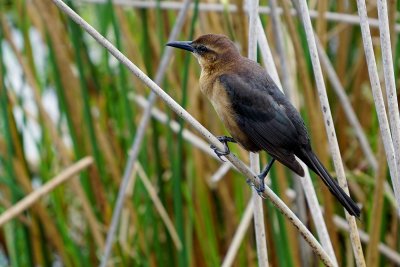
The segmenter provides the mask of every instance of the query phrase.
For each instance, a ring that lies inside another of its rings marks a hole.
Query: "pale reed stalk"
[[[308,46],[313,67],[320,102],[324,118],[325,126],[327,133],[329,145],[336,172],[340,186],[344,189],[347,194],[349,194],[347,182],[339,148],[333,123],[333,120],[327,95],[323,76],[320,63],[312,26],[307,3],[306,0],[298,0],[300,14],[302,19],[306,34]],[[346,217],[350,227],[350,238],[357,266],[365,266],[365,262],[362,249],[361,243],[358,232],[356,221],[354,216],[350,216],[346,211]]]

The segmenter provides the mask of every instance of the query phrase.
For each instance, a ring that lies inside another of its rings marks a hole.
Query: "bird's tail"
[[[338,184],[331,176],[313,152],[309,150],[302,150],[301,160],[311,169],[318,175],[320,176],[323,182],[324,182],[331,192],[348,212],[349,214],[354,216],[359,217],[361,212],[359,207],[357,205],[343,190]]]

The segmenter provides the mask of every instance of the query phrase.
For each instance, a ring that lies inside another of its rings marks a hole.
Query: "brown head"
[[[167,43],[166,45],[169,46],[186,50],[192,52],[197,59],[198,59],[199,63],[203,70],[212,70],[219,67],[223,64],[234,63],[239,56],[240,58],[240,54],[234,43],[227,37],[223,35],[211,34],[207,34],[199,37],[193,41],[175,41]]]

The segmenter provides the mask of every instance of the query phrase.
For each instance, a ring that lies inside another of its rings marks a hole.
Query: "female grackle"
[[[341,188],[324,167],[312,150],[308,133],[304,123],[299,113],[279,89],[265,70],[260,65],[253,61],[241,56],[233,42],[223,35],[207,34],[200,37],[193,41],[174,41],[166,45],[190,51],[197,58],[202,70],[200,78],[200,89],[210,100],[220,118],[233,138],[224,136],[217,137],[225,146],[225,151],[220,151],[213,147],[214,151],[219,157],[230,153],[227,142],[237,142],[248,151],[255,152],[263,150],[271,155],[272,159],[263,171],[258,176],[261,180],[261,187],[257,190],[264,191],[264,179],[276,159],[300,176],[304,176],[304,170],[294,156],[296,156],[301,160],[322,179],[332,193],[351,215],[360,217],[360,209],[356,204]]]

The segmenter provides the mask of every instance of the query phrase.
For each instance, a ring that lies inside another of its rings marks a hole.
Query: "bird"
[[[216,34],[205,34],[192,41],[173,41],[166,44],[168,46],[189,51],[196,57],[201,68],[201,72],[199,80],[199,86],[202,93],[208,98],[222,122],[231,136],[217,136],[218,140],[224,144],[224,151],[219,150],[214,146],[210,146],[219,157],[230,154],[228,142],[237,143],[246,150],[252,152],[266,151],[271,157],[270,161],[258,176],[260,180],[259,192],[265,191],[264,179],[276,160],[283,164],[299,176],[303,177],[305,173],[296,156],[321,178],[330,191],[347,211],[352,216],[360,217],[361,210],[355,202],[343,190],[332,177],[313,151],[307,129],[301,116],[285,95],[281,92],[266,70],[254,61],[242,56],[234,42],[224,35]]]

